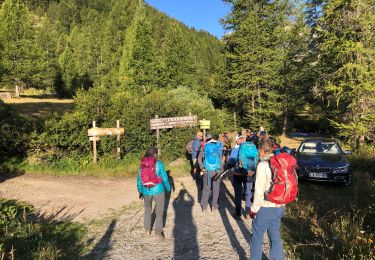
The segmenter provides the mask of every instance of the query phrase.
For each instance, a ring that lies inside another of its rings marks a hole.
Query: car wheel
[[[350,176],[345,180],[344,185],[346,186],[350,186],[352,182],[352,177]]]

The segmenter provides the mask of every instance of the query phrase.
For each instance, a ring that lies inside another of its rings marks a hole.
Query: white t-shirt
[[[256,213],[259,211],[260,207],[281,207],[285,205],[278,204],[268,201],[264,199],[264,193],[269,189],[271,185],[272,175],[271,170],[269,166],[269,162],[267,161],[260,161],[258,164],[256,172],[255,189],[253,204],[252,203],[251,210],[252,212]]]

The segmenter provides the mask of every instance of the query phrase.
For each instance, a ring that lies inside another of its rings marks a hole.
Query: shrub
[[[32,157],[34,162],[42,161],[47,162],[73,156],[83,157],[91,155],[91,147],[87,135],[87,129],[91,127],[91,122],[95,119],[97,127],[114,127],[118,118],[121,126],[125,128],[125,134],[120,143],[123,154],[131,153],[142,154],[147,147],[156,143],[155,132],[150,130],[149,121],[157,115],[161,117],[167,117],[184,116],[190,113],[212,121],[212,132],[216,134],[220,131],[229,130],[226,126],[233,125],[230,121],[230,116],[224,111],[215,109],[208,97],[184,87],[171,90],[156,90],[143,96],[136,96],[124,91],[113,90],[101,86],[85,91],[79,91],[75,100],[75,110],[71,113],[66,114],[60,119],[53,119],[46,122],[44,133],[35,133],[31,151],[34,151]],[[198,127],[161,130],[161,144],[164,158],[172,160],[184,154],[186,143],[193,137],[195,132],[199,130]],[[98,143],[98,152],[100,156],[115,154],[117,142],[115,137],[103,137]]]
[[[67,222],[60,222],[39,217],[37,212],[35,212],[32,206],[16,202],[12,200],[6,200],[0,199],[0,258],[3,254],[6,259],[14,257],[14,259],[80,259],[84,252],[85,246],[83,242],[83,238],[86,233],[86,229],[79,224]]]
[[[0,161],[4,161],[9,158],[15,156],[23,157],[26,155],[30,140],[31,140],[31,134],[36,127],[34,123],[27,119],[17,114],[15,110],[7,105],[0,101]]]

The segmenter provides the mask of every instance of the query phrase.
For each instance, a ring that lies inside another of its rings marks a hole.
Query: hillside
[[[7,24],[10,30],[26,30],[32,35],[27,38],[18,39],[22,45],[33,45],[28,49],[21,49],[32,64],[32,68],[27,68],[21,75],[17,75],[20,84],[26,87],[48,88],[53,89],[61,96],[73,97],[79,88],[87,89],[100,85],[110,88],[134,89],[142,85],[148,86],[141,89],[149,91],[161,88],[174,88],[178,86],[184,86],[201,91],[206,90],[215,84],[216,69],[224,62],[220,55],[222,44],[218,39],[206,32],[192,29],[176,20],[171,18],[141,1],[135,0],[128,0],[108,1],[104,0],[88,1],[71,0],[57,1],[47,1],[25,0],[28,10],[22,9],[25,17],[20,24]],[[3,85],[12,88],[13,81],[12,72],[5,67],[1,80]],[[7,12],[16,7],[10,5]],[[31,26],[26,22],[30,19]],[[31,51],[35,54],[27,53]]]

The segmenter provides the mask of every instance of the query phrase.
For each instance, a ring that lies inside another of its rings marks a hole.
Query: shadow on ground
[[[7,166],[0,166],[0,183],[2,183],[10,179],[12,179],[21,176],[25,174],[25,172],[26,171],[15,168],[11,168]]]
[[[89,260],[96,259],[104,259],[106,256],[109,250],[111,250],[111,239],[116,226],[117,221],[116,220],[112,220],[112,221],[109,225],[105,233],[92,249],[89,254],[86,255],[83,259]]]
[[[173,232],[174,240],[174,259],[199,259],[199,248],[197,238],[197,230],[196,226],[193,221],[193,208],[195,201],[193,197],[183,186],[178,195],[173,202],[173,206],[175,211],[175,219]]]

